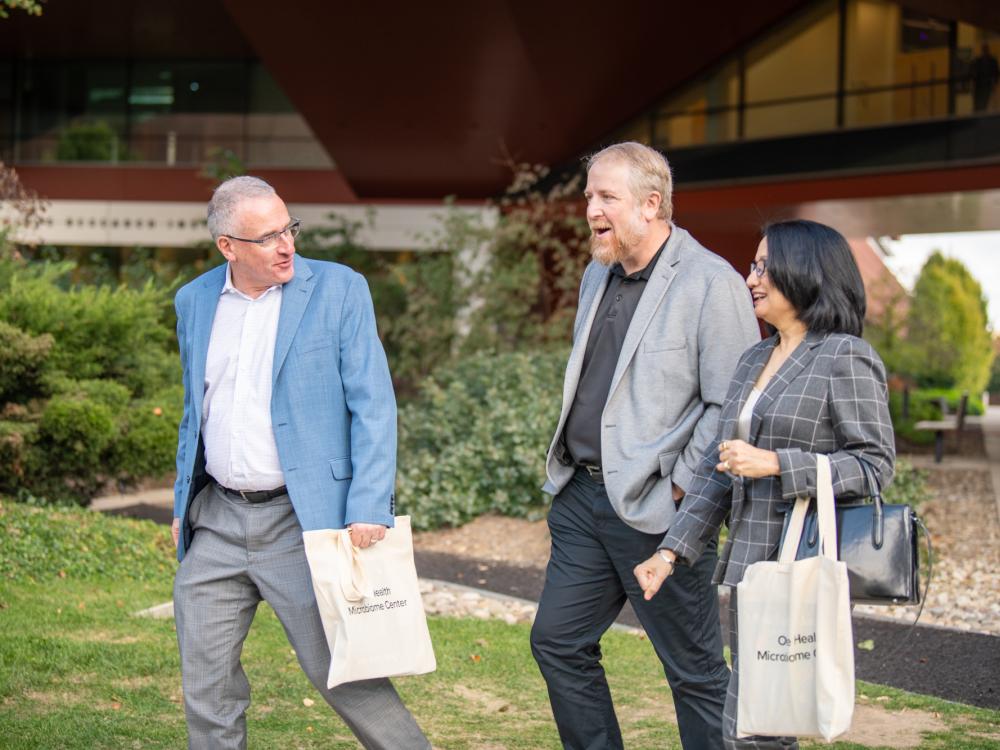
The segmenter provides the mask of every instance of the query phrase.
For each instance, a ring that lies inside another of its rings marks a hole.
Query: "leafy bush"
[[[118,136],[106,122],[99,121],[91,123],[78,123],[65,128],[60,135],[56,154],[58,161],[109,161],[123,158],[124,154],[119,152]]]
[[[137,395],[143,395],[178,380],[176,356],[169,351],[173,333],[166,323],[172,300],[166,290],[148,285],[142,290],[86,286],[65,288],[64,278],[72,268],[65,264],[22,264],[5,288],[0,288],[0,319],[34,336],[49,334],[56,340],[49,356],[51,367],[75,379],[109,379],[121,382]]]
[[[164,390],[154,396],[133,402],[122,416],[121,423],[122,435],[113,446],[110,463],[117,468],[120,475],[127,477],[145,477],[162,475],[175,465],[178,426],[183,415],[183,387],[179,385]]]
[[[166,474],[172,467],[182,400],[177,359],[173,351],[172,316],[167,289],[147,284],[142,288],[74,286],[67,281],[71,266],[0,259],[0,491],[22,496],[86,503],[109,482],[128,483],[141,478]]]
[[[916,509],[931,497],[926,478],[926,472],[915,468],[906,459],[897,459],[893,481],[884,491],[883,498],[887,503],[909,504]]]
[[[548,441],[559,415],[566,352],[536,352],[532,353],[478,354],[458,363],[441,368],[422,384],[418,397],[399,410],[400,438],[397,494],[400,511],[411,514],[418,529],[460,524],[488,511],[515,516],[541,515],[548,500],[540,490]]]
[[[917,430],[914,426],[917,422],[927,420],[940,420],[943,415],[941,407],[942,399],[946,403],[949,414],[955,414],[959,407],[963,392],[957,389],[927,388],[927,389],[910,389],[909,417],[905,420],[902,415],[903,394],[899,391],[890,391],[889,398],[890,413],[896,434],[911,443],[918,445],[928,445],[934,442],[934,434],[926,430]],[[981,415],[986,411],[981,397],[970,394],[967,404],[967,415]]]
[[[985,298],[980,285],[960,261],[944,257],[935,251],[926,262],[916,282],[908,322],[907,344],[910,348],[910,373],[921,387],[957,388],[979,394],[987,383],[994,354],[989,330]]]
[[[956,388],[925,388],[911,391],[911,403],[915,400],[919,402],[926,402],[934,405],[940,415],[941,411],[939,406],[942,400],[947,404],[947,413],[952,414],[957,413],[964,391]],[[986,412],[980,393],[973,394],[969,393],[966,409],[967,415],[981,416]]]
[[[927,445],[933,442],[934,438],[933,434],[927,431],[915,429],[914,425],[919,421],[940,419],[941,413],[938,404],[929,400],[914,398],[911,390],[908,418],[903,418],[903,393],[892,389],[889,393],[889,408],[895,434],[911,443],[919,445]]]
[[[49,334],[34,336],[0,319],[0,404],[16,398],[22,401],[35,396],[53,344],[53,337]]]
[[[990,379],[987,386],[988,391],[992,394],[1000,394],[1000,346],[995,338],[994,343],[994,358],[991,369]]]
[[[146,521],[116,518],[85,510],[68,508],[44,509],[0,498],[0,528],[4,541],[0,548],[0,575],[3,579],[42,580],[64,577],[79,579],[106,577],[118,579],[157,580],[174,568],[173,545],[167,529]]]

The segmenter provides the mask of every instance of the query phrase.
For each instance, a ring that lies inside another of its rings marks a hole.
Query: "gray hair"
[[[670,167],[666,157],[660,152],[639,142],[622,142],[607,147],[589,157],[586,162],[588,172],[600,160],[606,158],[615,158],[629,166],[629,186],[637,201],[642,202],[654,191],[661,195],[661,203],[656,217],[666,221],[672,220],[672,177]]]
[[[237,207],[242,200],[277,194],[275,189],[262,179],[250,176],[237,176],[222,182],[214,191],[207,208],[207,225],[213,240],[222,235],[235,233],[236,229],[234,225],[234,217]]]

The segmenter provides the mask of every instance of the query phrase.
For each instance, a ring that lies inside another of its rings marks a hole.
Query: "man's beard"
[[[604,235],[605,239],[593,233],[591,237],[591,254],[593,259],[602,265],[607,266],[622,262],[629,257],[644,238],[647,230],[638,219],[634,219],[628,226],[622,229],[621,233],[613,229]]]

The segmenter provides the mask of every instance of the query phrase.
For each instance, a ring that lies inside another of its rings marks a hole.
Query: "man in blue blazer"
[[[245,748],[250,687],[240,662],[241,648],[260,600],[267,601],[278,615],[306,675],[367,748],[430,748],[428,742],[387,678],[325,688],[330,659],[302,542],[302,530],[349,527],[353,542],[361,548],[377,543],[393,523],[396,438],[395,400],[384,352],[377,336],[372,301],[364,278],[344,266],[297,257],[294,245],[299,226],[273,188],[255,177],[236,177],[218,186],[208,206],[208,228],[226,262],[180,289],[175,300],[185,399],[178,444],[173,533],[180,565],[175,579],[174,602],[190,748]]]

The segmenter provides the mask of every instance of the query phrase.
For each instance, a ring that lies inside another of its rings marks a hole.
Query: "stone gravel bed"
[[[987,467],[960,469],[936,468],[928,470],[928,481],[935,497],[917,511],[931,531],[934,561],[930,592],[920,619],[921,624],[937,625],[956,629],[1000,635],[1000,522]],[[917,607],[864,607],[855,608],[858,614],[888,617],[902,621],[913,621]]]

